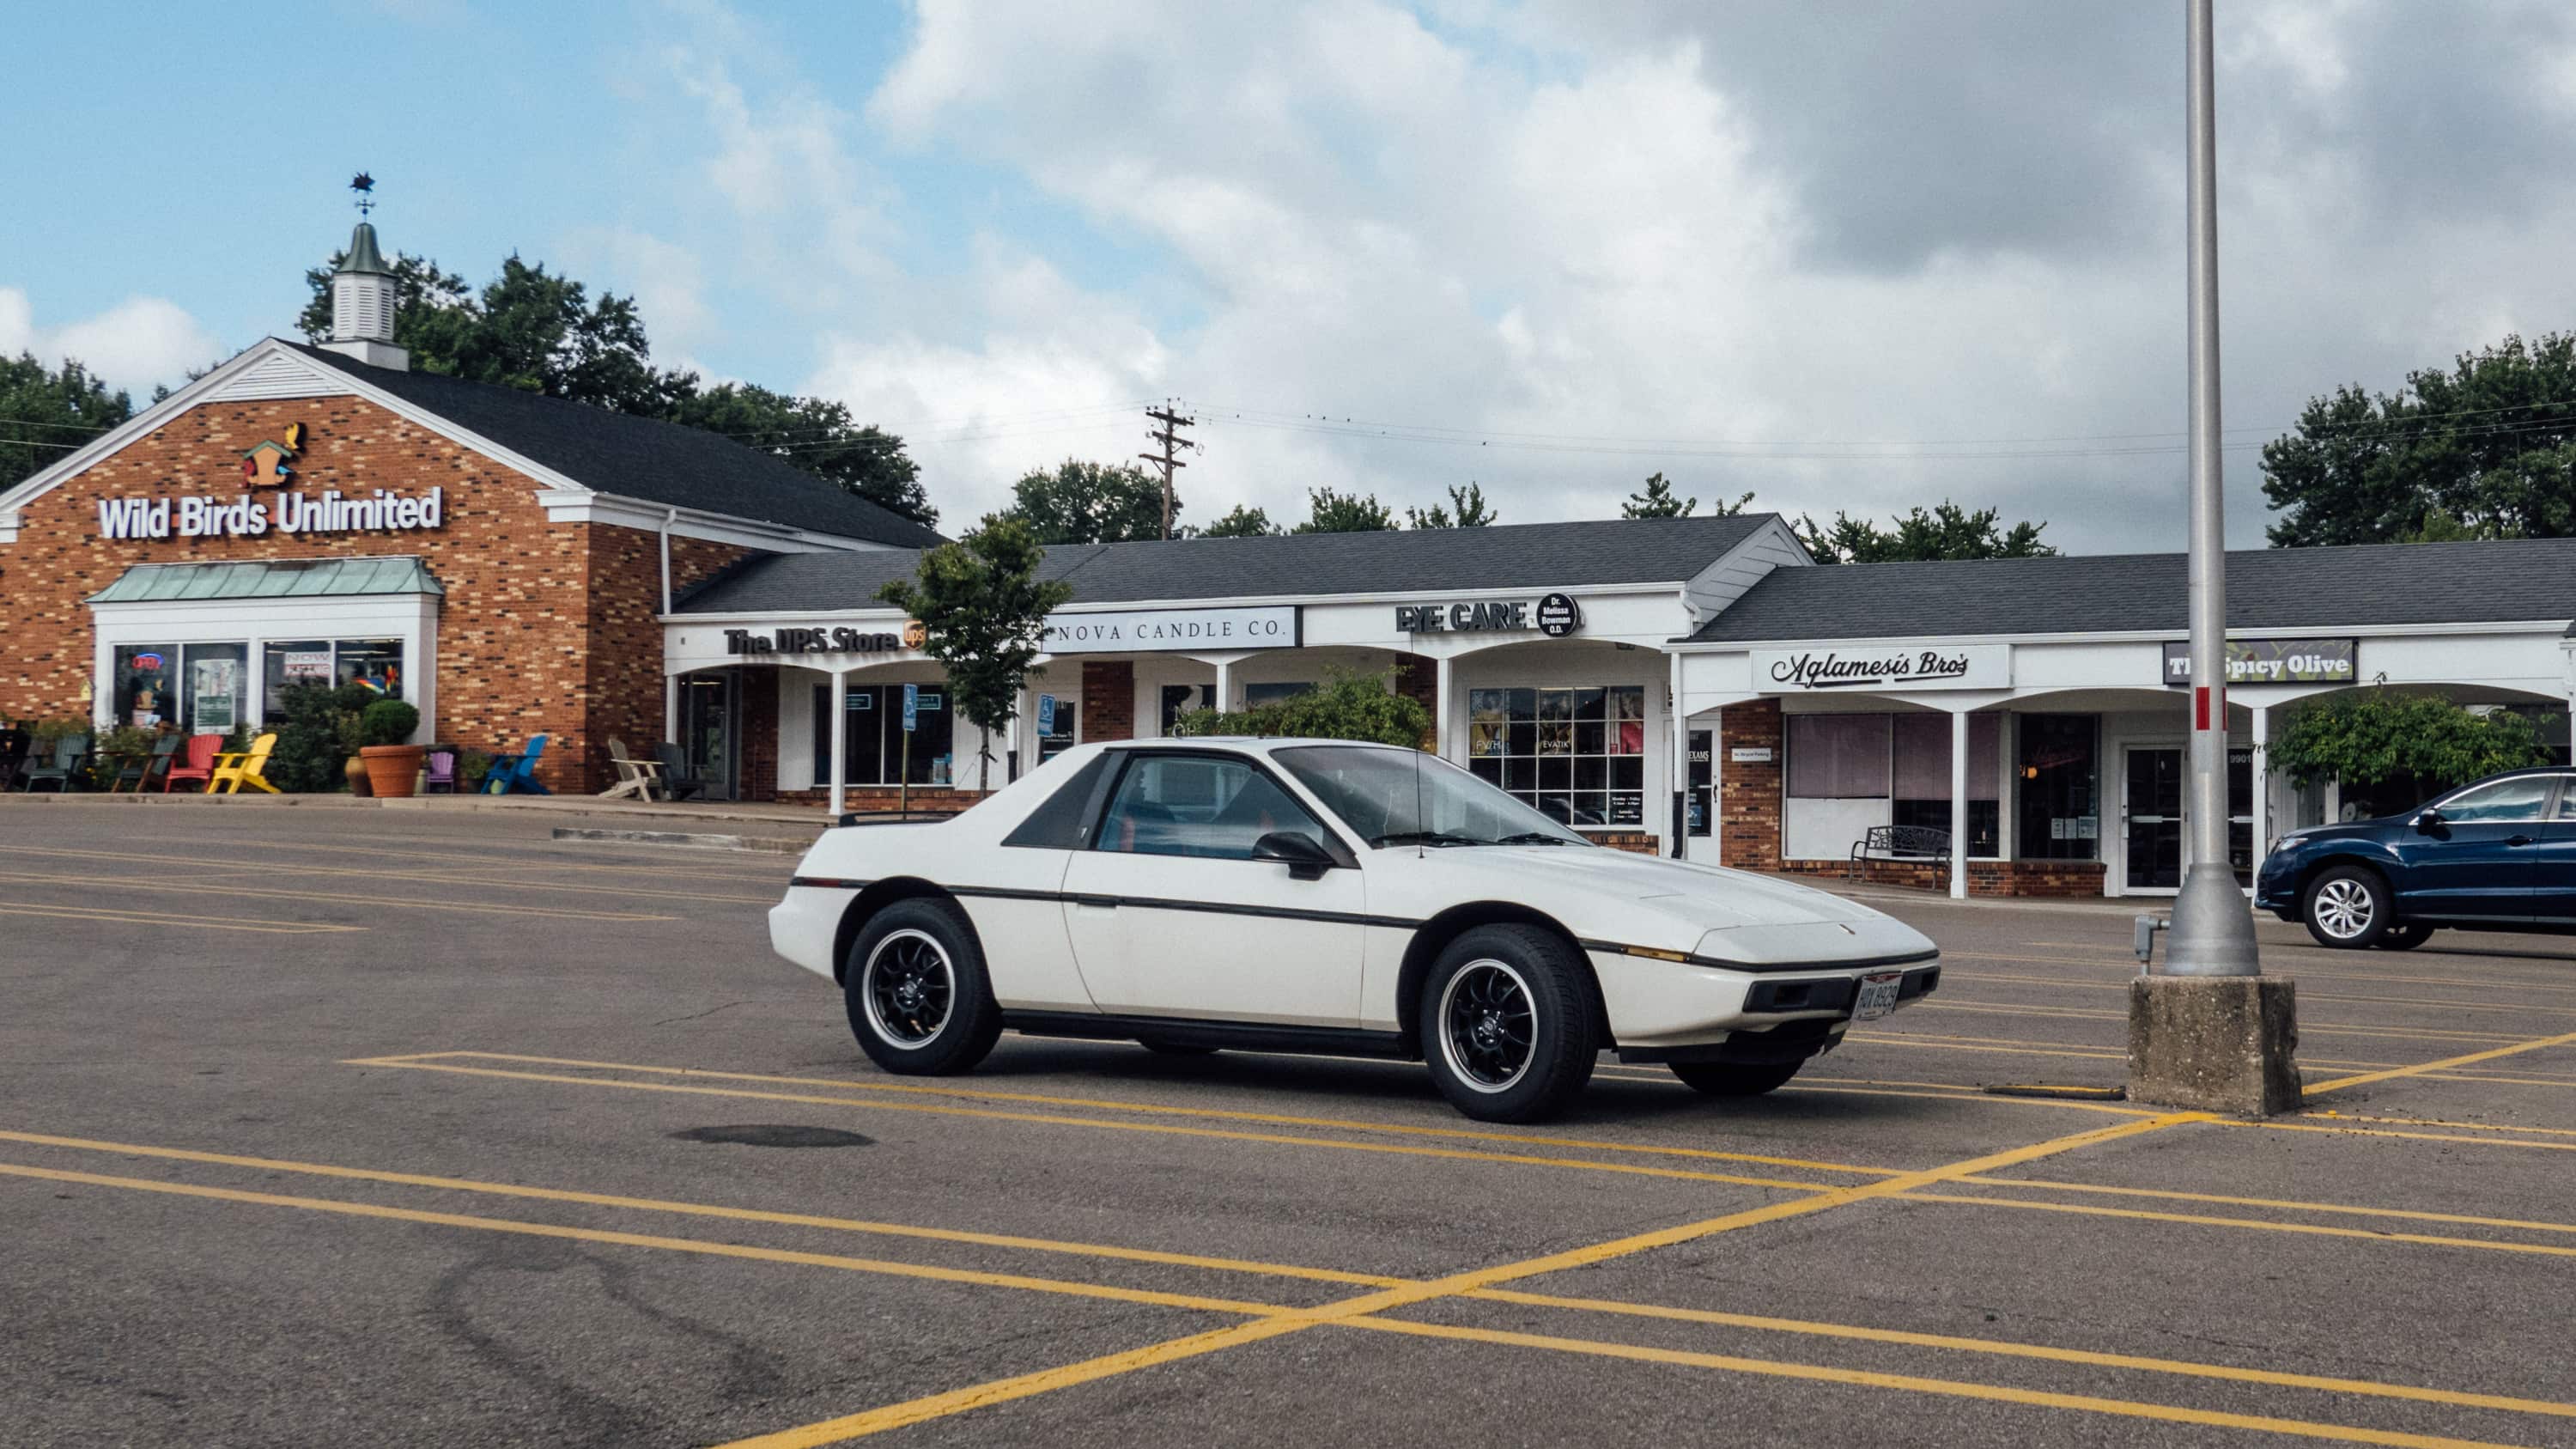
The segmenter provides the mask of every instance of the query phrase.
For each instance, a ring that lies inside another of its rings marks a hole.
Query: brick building
[[[266,339],[0,496],[0,717],[69,717],[216,732],[263,721],[288,682],[362,678],[421,707],[421,739],[495,750],[550,736],[539,775],[558,791],[599,788],[610,736],[642,749],[670,737],[703,756],[731,752],[729,718],[665,680],[659,619],[671,591],[759,554],[909,549],[938,541],[930,530],[715,434],[510,389],[414,371],[391,339],[394,284],[363,221],[333,285],[333,335],[321,346]]]

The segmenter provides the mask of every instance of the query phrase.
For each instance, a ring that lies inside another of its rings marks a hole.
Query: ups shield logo
[[[927,634],[926,627],[923,622],[917,619],[907,619],[902,626],[901,637],[904,648],[917,650],[923,648],[926,642]]]

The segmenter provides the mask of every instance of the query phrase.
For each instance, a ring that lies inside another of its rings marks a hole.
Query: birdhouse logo
[[[264,440],[243,455],[241,469],[245,486],[252,488],[274,488],[286,486],[295,476],[292,461],[304,445],[305,425],[296,421],[285,426],[284,441]]]

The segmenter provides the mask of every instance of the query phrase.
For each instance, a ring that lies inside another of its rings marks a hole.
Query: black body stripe
[[[864,889],[870,882],[863,880],[813,876],[793,876],[789,882],[790,888],[806,887],[857,890]]]

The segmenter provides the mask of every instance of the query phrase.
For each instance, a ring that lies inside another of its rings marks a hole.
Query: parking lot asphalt
[[[1130,1046],[1008,1038],[977,1074],[933,1081],[884,1076],[856,1050],[832,986],[770,956],[763,920],[793,857],[549,839],[565,816],[0,803],[0,1441],[13,1445],[800,1445],[1558,1443],[2576,1444],[2576,940],[2444,933],[2416,952],[2330,953],[2263,919],[2265,970],[2297,979],[2307,1112],[2259,1124],[2096,1101],[1990,1095],[1992,1084],[2117,1085],[2122,1079],[2130,912],[1873,897],[1941,943],[1946,974],[1933,1000],[1865,1028],[1772,1097],[1716,1103],[1654,1069],[1605,1064],[1573,1115],[1537,1128],[1489,1128],[1453,1114],[1417,1065],[1251,1054],[1169,1059]]]

